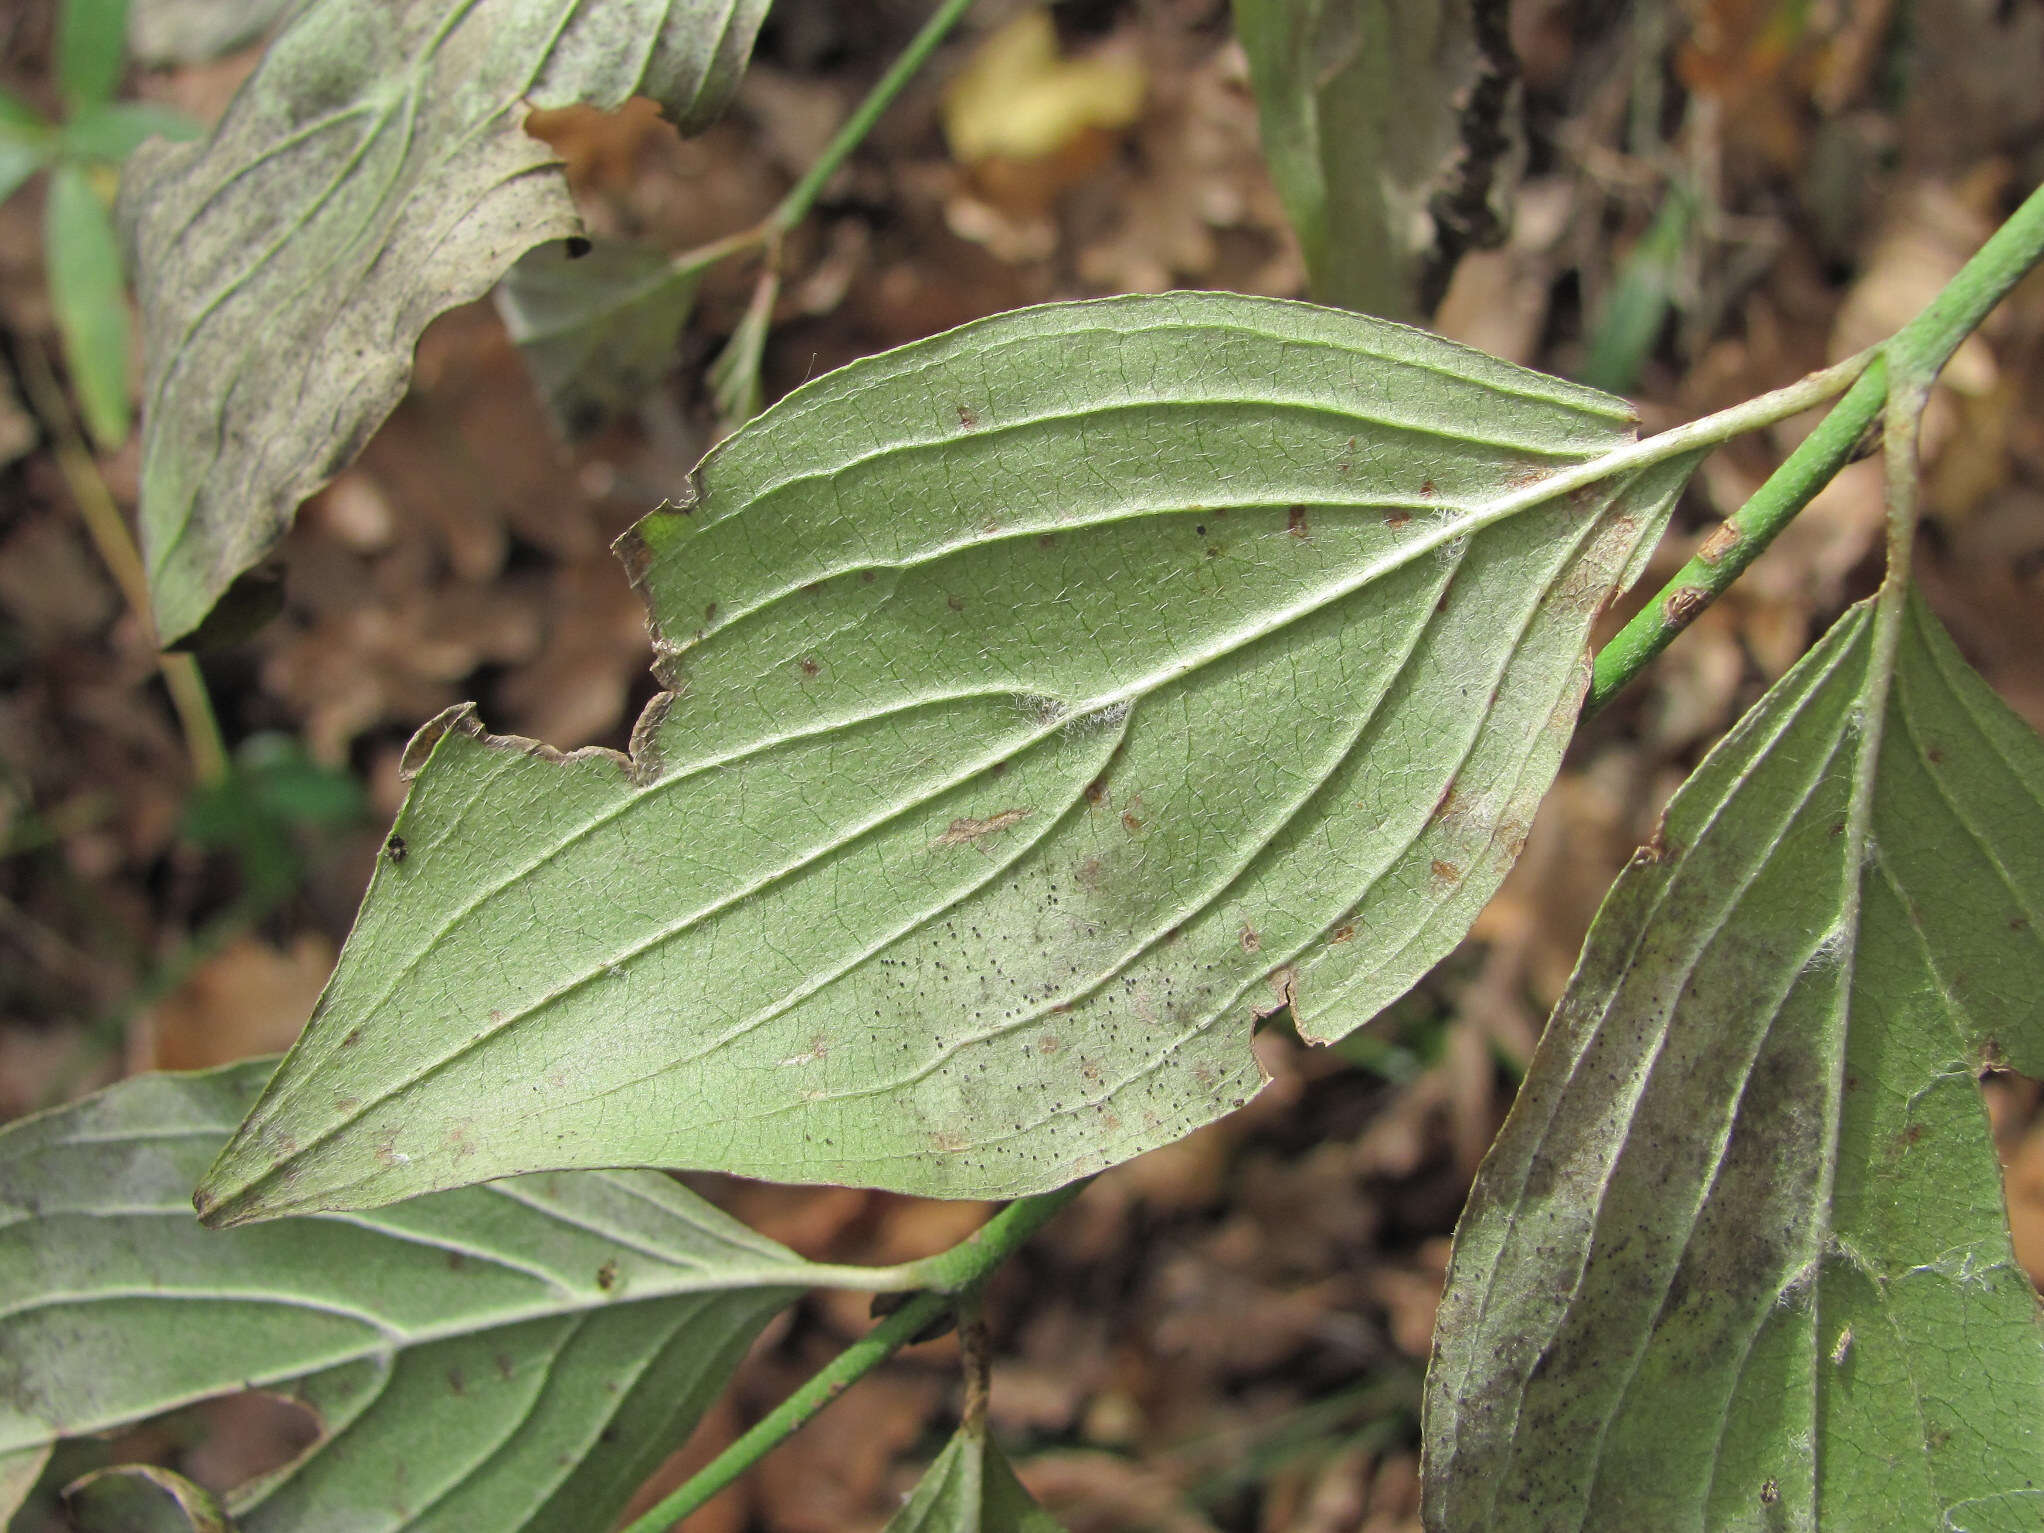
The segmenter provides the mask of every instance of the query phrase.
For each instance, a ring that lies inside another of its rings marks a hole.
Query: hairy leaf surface
[[[323,1436],[301,1459],[226,1501],[243,1533],[450,1529],[586,1530],[603,1527],[647,1471],[683,1439],[764,1322],[812,1283],[816,1270],[654,1172],[594,1172],[513,1180],[425,1199],[375,1215],[321,1218],[226,1234],[204,1230],[190,1214],[189,1188],[266,1079],[269,1061],[204,1074],[140,1078],[0,1134],[0,1464],[34,1467],[56,1440],[112,1430],[208,1396],[254,1388],[292,1395],[317,1414]],[[28,1487],[10,1474],[1,1519]]]
[[[308,1030],[204,1189],[209,1218],[233,1220],[316,1206],[366,1205],[516,1170],[603,1163],[688,1166],[978,1198],[1041,1191],[1182,1136],[1258,1090],[1251,1021],[1289,1002],[1309,1036],[1340,1037],[1399,995],[1460,938],[1513,859],[1570,734],[1585,684],[1588,624],[1651,543],[1687,463],[1643,464],[1624,405],[1400,327],[1302,305],[1203,293],[1022,310],[855,364],[795,392],[704,460],[692,500],[642,521],[622,549],[652,611],[665,698],[647,712],[631,760],[491,739],[457,709],[414,742],[416,778],[341,964]]]
[[[1467,0],[1431,5],[1398,4],[1391,0],[1234,0],[1234,17],[1257,97],[1264,156],[1304,253],[1316,298],[1398,320],[1416,314],[1422,262],[1434,239],[1427,203],[1457,144],[1457,98],[1475,74],[1475,49]]]
[[[575,231],[575,212],[550,151],[521,128],[528,108],[585,103],[609,110],[635,94],[654,97],[686,132],[719,112],[742,71],[767,0],[319,0],[292,18],[210,137],[197,145],[144,147],[130,164],[121,201],[135,248],[147,354],[140,520],[159,630],[168,642],[194,631],[235,579],[262,558],[289,525],[299,503],[345,465],[403,395],[417,337],[435,315],[484,293],[524,250]]]
[[[2044,1523],[2044,1347],[2035,1292],[2010,1252],[1998,1170],[1975,1077],[1990,1062],[2044,1071],[2044,747],[1965,664],[1923,607],[1897,608],[1891,651],[1870,608],[1856,608],[1741,722],[1669,804],[1662,836],[1614,885],[1459,1228],[1427,1391],[1428,1527],[1442,1530],[1681,1529],[2030,1530]]]
[[[888,1523],[884,1533],[1061,1533],[1061,1526],[1035,1502],[982,1426],[963,1425],[921,1479],[900,1511]]]

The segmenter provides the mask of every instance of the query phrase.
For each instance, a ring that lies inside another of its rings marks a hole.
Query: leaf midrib
[[[1005,748],[1012,755],[1044,741],[1076,719],[1139,702],[1151,693],[1393,575],[1424,556],[1577,488],[1572,476],[1547,481],[1508,494],[1460,517],[1444,519],[1276,614],[1242,624],[1202,650],[1166,663],[1149,674],[1073,707]],[[631,959],[911,813],[978,774],[980,766],[953,773],[926,798],[893,806],[835,842],[772,872],[736,894],[720,899],[550,991],[364,1100],[302,1143],[294,1158],[326,1143],[366,1115],[543,1008]],[[640,805],[649,795],[710,768],[812,738],[820,738],[936,699],[919,700],[756,741],[742,750],[626,790],[614,803],[458,909],[395,974],[376,999],[359,1008],[362,1016],[374,1015],[458,923],[566,847]],[[286,1162],[279,1160],[235,1188],[237,1203],[278,1175]],[[1604,524],[1626,486],[1620,482],[1597,512],[1584,518],[1583,532]],[[258,1106],[265,1117],[272,1116],[298,1097],[289,1087]],[[1622,448],[1581,465],[1600,465],[1626,451]],[[1595,473],[1588,482],[1613,476]]]

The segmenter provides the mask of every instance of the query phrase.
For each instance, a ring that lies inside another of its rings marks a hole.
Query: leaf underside
[[[1059,1524],[1032,1498],[983,1427],[969,1424],[961,1427],[921,1479],[900,1511],[888,1523],[883,1533],[1063,1533]]]
[[[1965,664],[1925,608],[1900,608],[1892,669],[1867,606],[1851,611],[1714,751],[1668,807],[1659,854],[1643,853],[1613,887],[1459,1228],[1427,1392],[1427,1519],[1430,1529],[1946,1529],[2012,1533],[2044,1524],[2044,1344],[2035,1292],[2011,1254],[1995,1157],[1975,1076],[1988,1063],[2044,1071],[2044,748]]]
[[[221,1235],[192,1219],[188,1189],[264,1083],[271,1060],[204,1074],[144,1077],[6,1130],[0,1146],[0,1465],[36,1465],[56,1441],[120,1428],[207,1397],[254,1388],[294,1397],[317,1415],[322,1437],[300,1460],[225,1499],[243,1533],[404,1530],[560,1530],[603,1528],[648,1471],[682,1441],[766,1320],[810,1285],[807,1265],[654,1172],[593,1172],[512,1180],[424,1199],[382,1214],[323,1218]],[[0,1522],[33,1484],[33,1474],[1,1477]]]
[[[695,278],[675,279],[670,258],[656,250],[619,241],[596,240],[577,257],[558,244],[531,250],[511,267],[493,295],[509,335],[520,350],[548,412],[565,437],[584,436],[620,414],[655,388],[674,365],[678,344],[694,298]]]
[[[1339,1038],[1400,995],[1460,938],[1513,859],[1570,734],[1586,681],[1588,624],[1651,546],[1687,462],[1542,486],[1631,442],[1624,405],[1397,326],[1274,300],[1194,293],[1022,310],[850,366],[796,392],[704,460],[691,503],[654,513],[620,547],[653,612],[659,673],[674,693],[647,711],[630,761],[488,738],[458,709],[414,742],[417,776],[337,971],[308,1029],[201,1193],[209,1218],[226,1222],[313,1207],[369,1205],[521,1169],[642,1163],[975,1198],[1040,1192],[1180,1137],[1258,1090],[1251,1021],[1289,1002],[1309,1037]]]
[[[417,337],[435,316],[488,290],[523,251],[576,230],[574,210],[551,150],[522,131],[526,109],[584,103],[611,110],[635,94],[651,96],[688,132],[713,119],[737,84],[767,0],[413,0],[319,0],[293,17],[205,142],[142,148],[123,177],[122,214],[134,245],[147,355],[140,521],[158,628],[167,642],[195,631],[235,579],[270,551],[303,501],[349,461],[404,393]]]

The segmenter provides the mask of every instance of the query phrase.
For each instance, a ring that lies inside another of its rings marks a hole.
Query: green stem
[[[975,1290],[1020,1246],[1084,1188],[1081,1182],[1009,1204],[964,1242],[910,1266],[928,1286],[854,1342],[672,1494],[625,1528],[621,1533],[664,1533],[735,1481],[762,1457],[828,1406],[853,1383],[903,1347]]]
[[[780,239],[806,217],[824,188],[971,5],[974,0],[945,0],[849,117],[801,179],[760,223],[677,255],[671,266],[671,280],[684,281],[732,256],[765,248],[769,266],[778,271]]]
[[[825,186],[971,5],[974,0],[944,0],[848,119],[800,181],[787,194],[766,221],[778,233],[790,230],[802,221]]]
[[[2044,255],[2044,185],[2039,185],[1923,310],[1883,346],[1898,384],[1931,382],[1956,350],[2008,292]]]
[[[1886,415],[1890,427],[1901,409],[1920,413],[1930,384],[1959,346],[2015,284],[2044,257],[2044,185],[2034,191],[1917,317],[1877,349],[1877,358],[1821,424],[1762,486],[1596,657],[1585,714],[1601,708],[1705,608],[1713,602],[1848,460],[1872,423]],[[1891,585],[1908,566],[1907,538],[1914,528],[1915,498],[1894,496],[1891,479],[1889,505],[1907,510],[1891,516],[1888,544]]]
[[[1709,535],[1696,553],[1596,656],[1584,714],[1595,713],[1632,680],[1751,564],[1853,455],[1866,430],[1879,414],[1887,395],[1886,366],[1878,357],[1819,425],[1734,515]]]

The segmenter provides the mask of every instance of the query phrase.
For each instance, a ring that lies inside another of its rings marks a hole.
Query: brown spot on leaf
[[[820,665],[813,657],[805,656],[798,661],[798,666],[804,677],[816,677],[820,672]]]
[[[1051,1057],[1058,1053],[1062,1046],[1061,1041],[1057,1035],[1046,1033],[1040,1037],[1037,1043],[1037,1052],[1044,1057]]]
[[[713,622],[719,609],[716,601],[711,601],[705,605],[703,616],[705,623]]]
[[[445,1253],[445,1261],[448,1268],[451,1272],[459,1272],[463,1270],[466,1264],[466,1257],[461,1251],[450,1250]]]
[[[1106,778],[1100,777],[1090,782],[1084,790],[1084,796],[1088,804],[1097,807],[1107,799]]]
[[[1552,470],[1544,468],[1526,467],[1515,471],[1506,477],[1505,483],[1508,488],[1514,490],[1528,489],[1539,484],[1552,477]]]
[[[862,583],[870,584],[876,581],[878,577],[877,572],[871,569],[862,569],[860,572],[860,579]]]
[[[1245,921],[1239,935],[1240,946],[1245,953],[1253,953],[1259,951],[1262,945],[1260,936],[1250,924]]]
[[[359,1026],[350,1030],[341,1041],[340,1047],[345,1048],[352,1047],[359,1043],[363,1033],[363,1028]]]
[[[1394,509],[1386,514],[1384,518],[1385,524],[1394,530],[1403,528],[1413,520],[1410,513],[1401,508]]]
[[[2008,922],[2008,929],[2015,932],[2029,931],[2031,924],[2026,916],[2019,914],[2010,918]]]
[[[1056,540],[1054,534],[1044,533],[1037,538],[1037,547],[1047,550],[1054,547]]]
[[[1728,521],[1722,523],[1709,534],[1697,550],[1696,558],[1706,565],[1714,567],[1744,539],[1744,535],[1736,525]]]
[[[977,428],[979,421],[976,411],[968,404],[961,403],[956,406],[956,413],[960,426],[969,431]]]
[[[955,594],[947,596],[946,605],[952,612],[962,612],[966,605],[965,600],[962,596]]]
[[[1140,833],[1145,827],[1146,822],[1142,816],[1144,806],[1141,796],[1137,794],[1130,797],[1125,808],[1120,817],[1125,830],[1132,835]]]
[[[1331,945],[1339,945],[1353,940],[1356,935],[1356,927],[1351,924],[1345,924],[1332,931],[1329,940]]]
[[[1306,507],[1302,505],[1294,505],[1288,509],[1287,530],[1292,537],[1303,540],[1310,536],[1309,532]]]
[[[1933,746],[1928,749],[1926,753],[1928,761],[1933,765],[1941,765],[1944,760],[1944,753],[1940,747]]]
[[[595,1276],[596,1285],[605,1292],[613,1291],[618,1281],[618,1266],[616,1260],[608,1260],[600,1266]]]
[[[1461,870],[1453,863],[1440,859],[1434,859],[1430,866],[1431,875],[1436,881],[1446,884],[1453,884],[1461,879]]]
[[[394,864],[402,864],[409,854],[407,844],[402,836],[392,835],[385,843],[384,852],[389,861]]]
[[[1074,871],[1075,881],[1083,888],[1089,890],[1097,890],[1102,882],[1102,866],[1098,859],[1088,859],[1078,865]]]
[[[962,817],[953,820],[945,832],[932,842],[932,846],[951,846],[972,843],[986,836],[1009,828],[1030,816],[1033,810],[1018,807],[1003,810],[982,819]]]
[[[1458,793],[1453,779],[1444,787],[1429,816],[1430,822],[1437,822],[1445,819],[1454,812]]]

